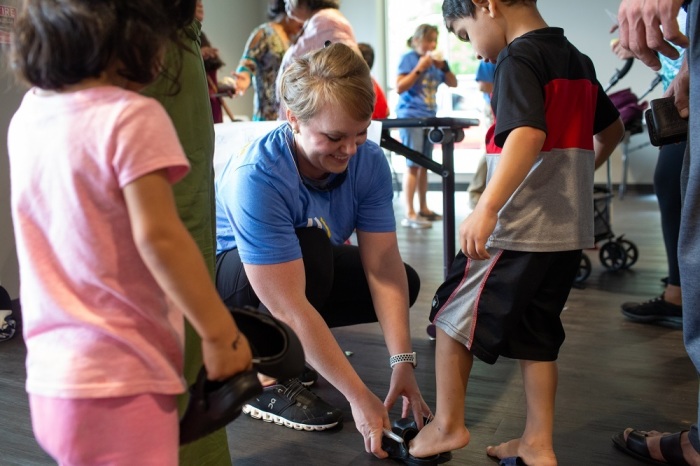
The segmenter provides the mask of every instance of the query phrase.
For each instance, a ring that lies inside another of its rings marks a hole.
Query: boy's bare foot
[[[416,437],[409,442],[409,453],[415,457],[422,458],[462,448],[468,444],[470,439],[470,433],[462,423],[461,427],[449,428],[441,425],[438,418],[435,418],[420,431]]]
[[[514,439],[496,446],[488,446],[486,450],[488,455],[500,459],[511,457],[520,457],[525,464],[529,466],[557,466],[557,461],[553,449],[538,447],[534,445],[527,445],[519,439]]]

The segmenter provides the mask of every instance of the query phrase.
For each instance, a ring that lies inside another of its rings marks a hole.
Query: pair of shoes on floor
[[[399,442],[387,436],[382,438],[382,449],[386,451],[390,458],[410,466],[435,466],[452,460],[452,452],[445,452],[427,457],[418,458],[409,453],[409,442],[418,434],[419,430],[416,422],[412,419],[406,418],[402,418],[392,422],[392,432],[400,437],[403,441]],[[431,419],[424,419],[426,425]]]
[[[433,211],[429,211],[426,213],[422,212],[418,212],[418,216],[430,221],[437,221],[442,220],[443,216]]]
[[[649,323],[655,324],[676,329],[682,329],[682,306],[677,305],[667,302],[663,295],[641,303],[633,302],[626,302],[621,305],[623,315],[634,322]]]
[[[681,444],[681,437],[686,431],[677,432],[672,434],[663,435],[660,440],[660,450],[661,454],[665,460],[658,460],[652,457],[648,448],[646,440],[649,435],[646,431],[632,430],[625,441],[624,432],[617,433],[612,437],[613,445],[625,453],[645,463],[661,465],[686,466],[692,466],[684,459]]]
[[[321,431],[334,427],[342,421],[342,412],[327,403],[310,390],[306,388],[298,378],[294,378],[287,381],[266,387],[256,398],[248,402],[243,408],[243,412],[254,418],[299,430],[312,431]]]
[[[402,219],[401,224],[404,227],[416,229],[423,229],[432,228],[432,223],[428,220],[424,220],[417,217],[413,218],[409,217],[405,217],[407,218]]]

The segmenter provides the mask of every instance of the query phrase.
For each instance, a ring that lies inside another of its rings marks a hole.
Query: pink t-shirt
[[[185,388],[182,376],[183,344],[183,316],[167,299],[142,261],[132,238],[129,218],[122,190],[130,182],[157,170],[167,169],[171,182],[176,182],[187,173],[189,166],[169,117],[157,101],[117,87],[104,86],[72,93],[42,96],[30,89],[11,122],[8,136],[11,182],[12,209],[20,270],[23,330],[27,348],[27,392],[39,395],[64,398],[84,398],[126,396],[142,393],[176,394]]]

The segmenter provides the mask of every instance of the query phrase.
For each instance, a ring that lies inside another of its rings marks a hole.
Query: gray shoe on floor
[[[661,296],[652,299],[641,303],[633,302],[628,302],[621,305],[623,315],[634,322],[649,323],[663,326],[675,329],[682,329],[682,307],[665,301],[663,293]]]

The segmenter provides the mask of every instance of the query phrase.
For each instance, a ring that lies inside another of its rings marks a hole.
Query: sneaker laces
[[[285,388],[282,393],[292,401],[297,401],[299,398],[307,404],[308,404],[318,397],[302,384],[298,378],[290,379],[290,380],[283,384]]]

